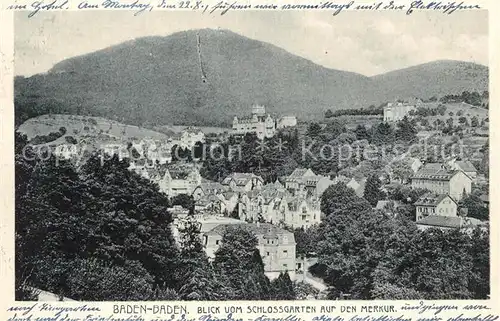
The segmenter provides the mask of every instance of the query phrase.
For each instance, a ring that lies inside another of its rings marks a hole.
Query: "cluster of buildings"
[[[234,117],[232,125],[232,135],[244,135],[248,133],[255,133],[259,139],[269,138],[273,137],[278,129],[295,126],[297,125],[297,120],[295,116],[284,116],[276,120],[269,114],[266,114],[265,106],[254,105],[251,110],[251,116],[248,118],[242,118]]]
[[[439,163],[428,163],[423,166],[411,177],[411,184],[412,188],[422,188],[430,191],[424,195],[415,202],[417,226],[421,229],[425,229],[433,227],[444,229],[464,228],[480,224],[479,220],[465,217],[466,209],[459,208],[459,201],[471,193],[473,179],[477,174],[473,165],[467,161],[455,161],[446,165]]]
[[[195,200],[195,211],[234,217],[247,222],[266,222],[284,227],[299,228],[306,229],[320,222],[321,218],[320,203],[320,197],[324,190],[334,182],[323,176],[314,174],[310,169],[296,169],[292,174],[273,183],[265,184],[261,177],[251,173],[233,173],[224,179],[221,183],[206,181],[202,181],[200,185],[195,188],[192,194]]]
[[[282,272],[287,271],[293,280],[297,269],[302,269],[302,262],[296,260],[295,242],[294,235],[290,230],[296,228],[302,228],[307,229],[321,222],[320,197],[327,187],[335,183],[329,178],[316,174],[310,169],[297,169],[290,175],[281,178],[273,183],[265,184],[260,176],[250,173],[232,173],[220,182],[214,182],[200,179],[197,187],[195,181],[189,178],[198,178],[197,169],[193,166],[190,172],[186,174],[184,180],[186,185],[190,186],[191,194],[186,189],[186,194],[192,195],[195,202],[194,216],[201,225],[203,240],[208,257],[213,258],[217,249],[220,245],[224,232],[229,226],[236,225],[249,230],[256,235],[266,274],[269,278],[275,278]],[[170,196],[180,191],[173,186],[185,186],[164,176],[158,176],[159,184],[165,193],[174,192]],[[170,209],[176,218],[174,225],[181,224],[183,218],[188,215],[188,211],[177,207]],[[171,177],[172,170],[168,172]]]

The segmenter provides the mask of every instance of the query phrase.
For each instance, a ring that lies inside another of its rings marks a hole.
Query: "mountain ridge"
[[[42,109],[103,117],[139,125],[152,125],[171,124],[181,121],[188,125],[228,125],[235,115],[247,114],[250,105],[256,103],[266,105],[270,114],[294,114],[303,119],[320,119],[326,109],[359,108],[392,100],[396,98],[414,96],[425,98],[475,89],[487,90],[488,67],[466,62],[444,63],[439,61],[410,67],[371,77],[352,72],[326,68],[271,44],[247,38],[226,30],[203,29],[177,32],[168,36],[152,36],[135,39],[91,53],[66,59],[56,64],[48,73],[27,78],[18,77],[15,82],[16,108],[25,119],[31,113],[23,111],[23,106],[36,105]],[[466,72],[464,78],[459,72]]]

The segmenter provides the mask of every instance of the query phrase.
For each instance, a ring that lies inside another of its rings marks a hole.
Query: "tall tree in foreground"
[[[284,273],[280,273],[279,277],[272,282],[273,290],[275,294],[273,300],[295,300],[296,296],[294,286],[287,271]]]
[[[215,273],[210,264],[204,250],[200,234],[201,224],[192,218],[188,218],[180,224],[179,230],[181,237],[181,242],[180,268],[176,271],[178,282],[178,294],[180,299],[185,300],[194,300],[198,301],[215,300],[221,299],[220,290],[224,287],[217,281]]]
[[[215,254],[215,258],[213,263],[217,274],[226,282],[228,289],[228,293],[232,294],[231,300],[264,300],[272,298],[272,290],[270,282],[264,273],[264,265],[257,247],[258,243],[257,238],[249,228],[239,224],[235,226],[225,226],[221,244]]]
[[[367,180],[366,183],[365,188],[364,197],[372,206],[376,206],[377,202],[385,198],[385,194],[381,189],[382,184],[380,180],[377,176],[373,175],[370,175]]]

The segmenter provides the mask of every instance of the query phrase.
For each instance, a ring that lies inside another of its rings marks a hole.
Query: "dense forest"
[[[39,157],[29,154],[31,149],[25,149],[27,137],[16,134],[16,300],[32,300],[34,288],[52,292],[60,296],[80,300],[272,300],[295,298],[294,288],[287,273],[272,281],[265,276],[263,264],[256,246],[258,240],[245,229],[237,228],[227,229],[213,263],[209,263],[201,243],[199,227],[192,221],[181,230],[182,240],[179,245],[175,242],[171,232],[172,216],[167,210],[170,204],[166,195],[160,193],[157,186],[127,169],[129,165],[127,161],[119,161],[117,157],[101,162],[101,156],[94,153],[78,171],[70,161],[56,160],[53,156]]]
[[[366,199],[357,197],[354,192],[341,182],[328,188],[323,195],[321,201],[321,208],[326,217],[318,227],[306,231],[296,230],[298,249],[301,253],[316,252],[319,258],[319,263],[311,267],[311,272],[322,279],[330,286],[328,296],[332,299],[346,297],[354,299],[487,299],[490,290],[489,245],[489,232],[477,229],[468,234],[457,230],[447,231],[432,228],[420,232],[413,221],[402,215],[389,216],[380,211],[374,211]]]

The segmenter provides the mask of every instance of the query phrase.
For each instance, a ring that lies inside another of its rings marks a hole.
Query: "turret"
[[[255,115],[260,116],[264,116],[265,114],[265,107],[263,106],[258,105],[254,105],[252,108],[252,114]]]

